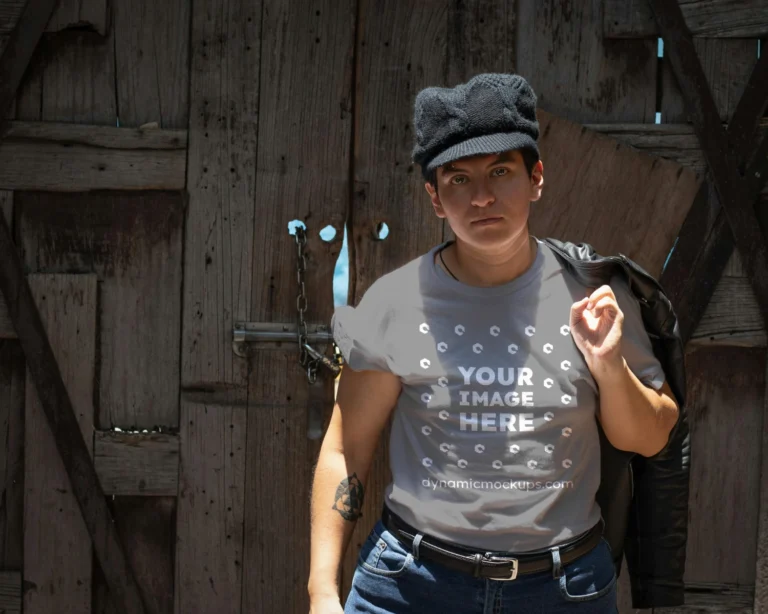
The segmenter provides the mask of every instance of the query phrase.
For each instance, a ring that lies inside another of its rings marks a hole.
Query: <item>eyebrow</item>
[[[508,152],[503,152],[492,162],[488,165],[489,167],[500,163],[507,162],[514,162],[511,153],[507,151]],[[443,175],[454,172],[460,172],[467,170],[462,168],[457,167],[452,164],[447,164],[443,169]]]

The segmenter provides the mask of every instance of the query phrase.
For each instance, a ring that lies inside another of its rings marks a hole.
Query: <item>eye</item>
[[[457,175],[451,178],[450,183],[454,185],[461,185],[466,183],[467,177],[463,175]],[[492,170],[492,174],[498,171],[502,171],[503,172],[495,175],[496,176],[503,176],[509,173],[508,169],[504,167],[498,167]],[[458,180],[465,180],[463,181],[456,181]]]

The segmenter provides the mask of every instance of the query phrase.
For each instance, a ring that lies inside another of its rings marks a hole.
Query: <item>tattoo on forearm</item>
[[[364,489],[362,484],[357,477],[355,472],[343,480],[342,480],[336,491],[333,509],[339,512],[345,520],[353,521],[362,516],[362,507],[364,496]]]

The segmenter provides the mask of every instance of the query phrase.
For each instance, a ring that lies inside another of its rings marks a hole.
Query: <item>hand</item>
[[[623,364],[621,345],[624,315],[618,305],[615,294],[609,285],[604,285],[594,290],[589,296],[571,305],[570,317],[570,331],[575,343],[584,356],[590,370],[618,367]]]
[[[343,610],[338,595],[324,595],[311,598],[310,605],[310,610],[309,614],[343,614]]]

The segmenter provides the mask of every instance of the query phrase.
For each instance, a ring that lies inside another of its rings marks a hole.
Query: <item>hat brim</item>
[[[487,155],[515,149],[527,148],[534,149],[538,154],[538,145],[535,139],[526,133],[514,133],[506,132],[478,136],[459,143],[450,147],[439,154],[429,162],[425,170],[427,173],[447,163],[463,158],[476,155]]]

